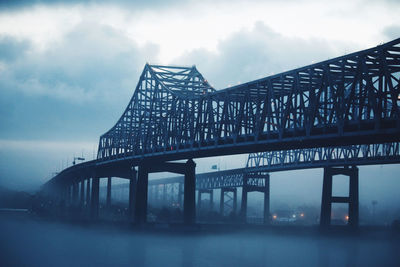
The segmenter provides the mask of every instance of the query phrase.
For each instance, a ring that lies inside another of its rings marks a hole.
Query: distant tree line
[[[32,195],[26,192],[20,191],[15,191],[7,189],[3,187],[0,187],[0,208],[21,209],[30,209],[31,207],[32,199]]]

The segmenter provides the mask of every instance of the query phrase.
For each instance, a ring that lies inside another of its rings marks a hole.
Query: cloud
[[[90,0],[86,1],[82,0],[71,0],[67,1],[63,0],[14,0],[12,1],[0,1],[0,10],[6,10],[6,11],[22,9],[26,8],[30,8],[37,5],[45,5],[49,6],[62,5],[68,6],[75,5],[116,5],[124,7],[137,8],[161,8],[180,3],[186,3],[182,0],[171,0],[167,1],[159,0],[149,0],[145,1],[135,0],[132,1],[128,0],[118,0],[114,1],[100,0]]]
[[[341,56],[346,50],[346,45],[339,42],[332,43],[321,39],[303,39],[295,37],[287,37],[274,31],[259,21],[254,25],[253,29],[240,31],[219,42],[217,48],[217,52],[211,52],[204,49],[199,49],[193,50],[177,58],[175,62],[182,62],[185,64],[195,64],[198,68],[209,80],[216,88],[222,88],[239,83],[245,82],[274,74],[320,61],[337,56]]]
[[[83,142],[60,142],[50,141],[16,140],[4,140],[0,139],[0,150],[11,150],[23,152],[34,152],[40,150],[45,150],[49,151],[56,150],[54,151],[65,150],[69,150],[73,152],[76,147],[79,149],[84,149],[89,152],[93,147],[93,143]]]
[[[383,31],[383,35],[390,39],[393,39],[400,38],[400,25],[393,25],[386,27]]]
[[[79,102],[91,101],[95,99],[108,100],[118,98],[119,94],[132,88],[139,73],[146,61],[153,58],[158,52],[157,45],[147,45],[141,48],[122,34],[110,27],[91,23],[82,23],[67,34],[61,41],[55,42],[47,50],[39,51],[32,49],[24,56],[17,58],[10,53],[4,67],[4,73],[0,79],[1,86],[10,90],[19,90],[30,95],[44,95]],[[4,38],[8,42],[0,41],[0,45],[7,47],[10,38]],[[11,52],[19,50],[17,46],[12,46]],[[15,60],[10,62],[11,57]]]
[[[9,61],[14,61],[19,57],[23,56],[25,51],[27,51],[30,46],[30,42],[26,40],[16,40],[16,39],[5,36],[0,37],[0,61],[11,62]]]
[[[154,60],[158,54],[158,46],[153,44],[137,45],[123,33],[111,27],[91,22],[82,22],[63,36],[60,40],[53,42],[46,50],[39,49],[28,41],[15,39],[9,36],[1,36],[0,41],[0,47],[7,48],[0,52],[0,138],[11,139],[41,139],[76,140],[80,141],[97,139],[100,134],[110,129],[122,113],[132,95],[146,61]]]

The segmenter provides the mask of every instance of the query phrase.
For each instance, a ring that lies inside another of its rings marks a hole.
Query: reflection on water
[[[186,267],[205,266],[400,266],[400,237],[391,236],[389,232],[385,232],[372,235],[354,237],[350,238],[342,235],[319,236],[315,233],[295,233],[248,231],[225,233],[157,233],[139,233],[132,231],[112,228],[81,226],[25,220],[13,220],[0,218],[0,245],[2,266],[158,266],[182,266]]]
[[[358,249],[359,245],[358,240],[354,240],[350,239],[350,242],[347,238],[341,242],[340,240],[329,240],[322,239],[317,242],[318,260],[318,266],[324,266],[328,267],[333,266],[357,266],[363,261],[359,260]]]

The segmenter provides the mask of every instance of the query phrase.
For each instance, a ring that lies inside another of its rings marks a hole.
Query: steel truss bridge
[[[400,126],[399,93],[400,51],[400,40],[398,39],[387,44],[370,49],[221,90],[215,91],[195,68],[157,66],[146,64],[133,96],[125,111],[114,127],[100,137],[98,156],[99,163],[103,161],[131,159],[156,158],[169,160],[252,152],[326,146],[326,144],[338,145],[388,142],[397,140]]]
[[[235,205],[229,204],[232,211],[236,212],[236,201],[237,187],[243,188],[246,181],[245,187],[252,187],[257,190],[254,191],[269,192],[270,188],[264,188],[269,185],[268,178],[268,174],[272,172],[314,168],[322,168],[332,167],[391,164],[400,163],[400,142],[393,142],[392,143],[361,145],[355,145],[339,147],[330,147],[310,148],[282,151],[273,151],[249,154],[246,165],[246,167],[242,168],[198,174],[196,174],[196,189],[199,194],[213,194],[212,189],[222,189],[220,200],[220,208],[222,215],[224,210],[224,198],[229,197],[232,193],[235,200]],[[152,201],[161,200],[163,205],[176,204],[182,205],[182,200],[184,177],[182,176],[173,177],[150,180],[148,185]],[[115,191],[127,189],[129,184],[117,184],[113,188]],[[267,202],[269,206],[269,199]]]
[[[111,129],[100,137],[97,160],[79,164],[64,170],[45,184],[44,190],[58,196],[77,198],[79,185],[83,193],[84,182],[92,178],[92,186],[89,181],[86,187],[90,195],[93,217],[97,216],[98,205],[99,177],[121,177],[130,179],[130,199],[131,209],[137,222],[145,222],[147,199],[148,173],[169,171],[184,175],[184,217],[186,223],[193,223],[195,214],[195,164],[193,158],[269,151],[262,159],[278,169],[289,165],[296,169],[308,163],[328,167],[336,159],[352,161],[367,151],[374,151],[374,147],[395,146],[400,139],[400,90],[399,86],[400,70],[400,39],[372,48],[221,90],[215,90],[195,67],[183,67],[161,66],[146,64],[132,98],[120,119]],[[358,175],[353,171],[331,169],[324,178],[325,197],[328,204],[335,201],[346,201],[350,204],[354,202],[351,198],[339,199],[332,196],[329,187],[332,175],[343,173],[355,178],[358,191]],[[208,184],[217,183],[218,178],[211,178]],[[249,162],[257,163],[257,157],[250,157]],[[189,158],[186,163],[170,162]],[[264,169],[258,173],[270,172],[274,169]]]

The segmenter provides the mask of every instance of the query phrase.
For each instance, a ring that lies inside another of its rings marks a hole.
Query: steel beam
[[[186,163],[186,169],[184,181],[184,221],[185,224],[190,225],[195,223],[196,214],[195,197],[195,187],[196,183],[195,170],[196,165],[192,159],[189,159]]]
[[[106,201],[106,205],[107,209],[110,209],[111,207],[111,190],[112,182],[111,177],[108,177],[107,180],[107,190]]]
[[[131,220],[133,220],[135,215],[135,211],[134,213],[135,207],[135,203],[137,192],[137,172],[135,168],[133,168],[132,171],[132,176],[130,180],[129,181],[129,195],[128,214],[128,218]]]
[[[141,225],[139,224],[143,224],[147,222],[147,209],[148,187],[148,182],[149,166],[147,162],[143,162],[138,168],[138,177],[137,182],[135,210],[135,223]]]
[[[78,205],[79,201],[78,203],[79,188],[79,184],[78,182],[74,182],[72,186],[72,204],[74,205]]]
[[[82,207],[84,206],[85,196],[85,184],[83,178],[80,183],[80,206]]]
[[[86,205],[89,206],[90,206],[90,194],[91,190],[90,183],[91,179],[89,178],[87,178],[86,181]]]
[[[225,205],[227,205],[227,200],[226,202],[225,197],[229,197],[228,194],[229,193],[233,193],[233,197],[230,198],[231,202],[232,200],[232,205],[229,207],[232,208],[232,213],[236,214],[237,210],[237,188],[221,188],[220,201],[220,213],[223,217],[225,214]]]
[[[92,184],[91,203],[91,216],[92,220],[97,220],[99,216],[99,190],[100,178],[98,177],[93,177],[92,180]]]

